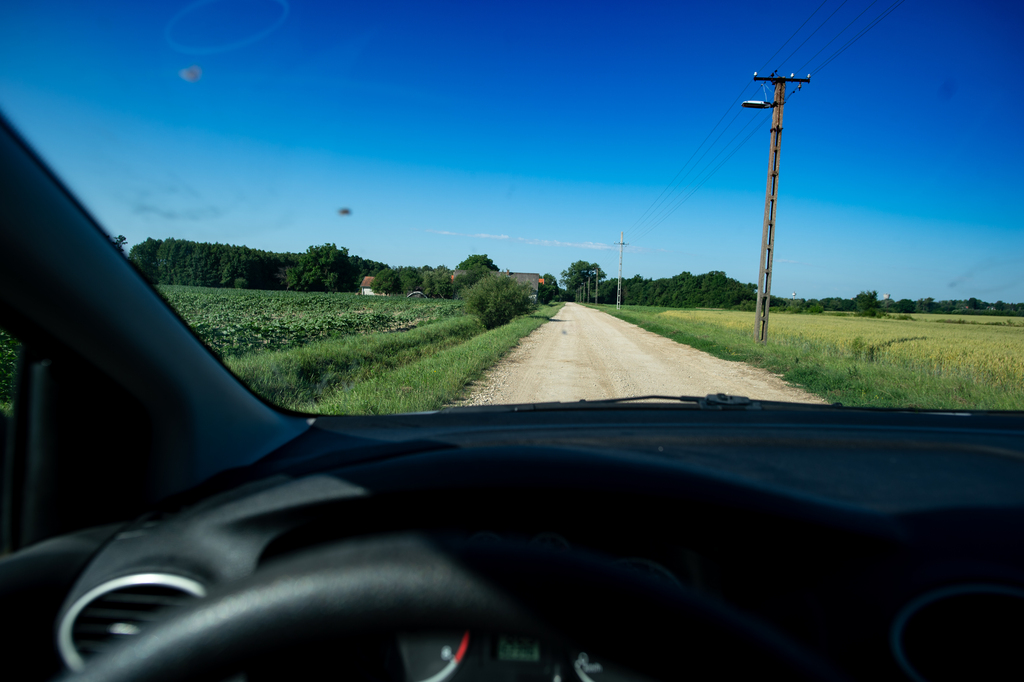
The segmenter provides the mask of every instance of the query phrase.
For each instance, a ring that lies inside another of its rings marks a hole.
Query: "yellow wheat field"
[[[911,320],[846,316],[777,314],[770,315],[769,344],[813,347],[838,355],[868,358],[878,362],[905,366],[943,376],[956,376],[1019,389],[1024,383],[1024,323],[1020,318],[1002,318],[915,314]],[[753,313],[726,311],[680,310],[661,313],[664,317],[684,319],[697,324],[707,324],[753,334]],[[941,320],[964,321],[958,325]]]

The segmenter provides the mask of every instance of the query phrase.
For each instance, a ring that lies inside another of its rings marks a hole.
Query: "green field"
[[[438,409],[457,397],[468,382],[476,378],[561,306],[543,306],[536,312],[489,331],[465,312],[462,301],[339,294],[240,290],[161,286],[160,292],[202,339],[223,358],[230,369],[261,397],[278,406],[304,413],[337,414],[385,414]]]
[[[978,317],[915,314],[911,316],[872,318],[832,314],[804,315],[775,313],[770,316],[768,345],[760,346],[753,341],[753,313],[715,310],[686,310],[625,306],[619,311],[604,305],[597,307],[624,320],[725,359],[741,361],[766,369],[830,401],[855,406],[1014,410],[1024,409],[1024,323],[1018,318]]]
[[[223,357],[238,357],[249,353],[297,348],[314,341],[351,335],[400,330],[464,314],[462,301],[368,296],[345,293],[310,293],[170,286],[158,286],[160,293],[210,348]]]

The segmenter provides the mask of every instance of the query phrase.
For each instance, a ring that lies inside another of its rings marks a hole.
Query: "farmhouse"
[[[372,289],[372,284],[375,279],[375,276],[365,276],[362,281],[358,293],[362,295],[382,295],[380,294],[375,294]]]

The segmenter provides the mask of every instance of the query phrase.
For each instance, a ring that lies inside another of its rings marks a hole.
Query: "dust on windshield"
[[[0,112],[109,232],[111,240],[219,358],[255,392],[280,407],[307,413],[386,414],[465,406],[720,393],[799,403],[906,408],[1018,410],[1024,408],[1024,233],[1019,220],[1022,91],[1009,87],[1024,51],[1017,35],[1024,11],[1019,6],[811,1],[768,15],[754,2],[634,7],[539,3],[455,7],[422,3],[292,3],[287,0],[201,0],[197,2],[36,3],[0,8]],[[0,388],[14,384],[15,343],[0,335]]]

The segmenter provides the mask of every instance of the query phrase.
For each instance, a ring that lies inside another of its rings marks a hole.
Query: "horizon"
[[[700,273],[694,273],[687,271],[683,271],[663,278],[659,277],[645,277],[640,272],[628,277],[624,274],[622,278],[624,282],[639,276],[646,280],[668,279],[685,274],[695,277],[699,277],[714,272],[723,272],[726,277],[745,285],[756,287],[756,282],[746,282],[734,277],[723,271],[708,271]],[[1024,305],[1024,301],[1018,301],[997,299],[990,301],[975,297],[941,299],[934,297],[921,297],[917,299],[909,299],[903,299],[915,301],[929,299],[937,303],[961,301],[967,301],[971,298],[977,298],[978,302],[991,303],[1001,303],[1018,306]],[[405,268],[420,269],[426,267],[433,269],[445,267],[454,272],[458,272],[458,266],[445,263],[434,265],[400,265],[385,262],[384,265],[391,269],[397,270]],[[845,300],[856,300],[856,295],[848,297],[842,296],[796,296],[795,300],[809,301],[839,298]],[[555,272],[549,270],[536,272],[542,279],[547,274],[551,274],[561,290],[562,270]],[[535,272],[531,270],[515,269],[505,266],[499,266],[497,272],[508,270],[515,274],[529,274]],[[789,300],[794,300],[790,294],[772,293],[773,298],[779,298]],[[602,281],[617,281],[617,272],[603,276]],[[468,254],[460,258],[459,263],[473,256],[480,256],[489,257],[489,254]],[[347,255],[362,258],[370,261],[381,262],[350,251]],[[299,255],[307,250],[303,248],[301,251],[283,252],[272,252],[278,254]],[[882,297],[889,295],[889,292],[877,292],[879,302],[886,299]],[[222,245],[252,248],[244,244],[226,244]],[[124,255],[128,258],[130,247],[124,249]],[[337,248],[348,248],[343,245],[333,244]],[[890,298],[894,302],[902,299],[895,297]],[[372,277],[372,275],[360,275],[361,278]],[[165,240],[149,237],[157,242]],[[232,288],[226,285],[222,287],[211,287],[214,288]],[[166,285],[170,286],[192,286],[190,285]],[[572,262],[563,269],[568,269]],[[630,305],[627,300],[623,305]],[[859,293],[872,290],[861,290]],[[340,291],[336,293],[348,293]],[[213,244],[220,243],[206,242]]]

